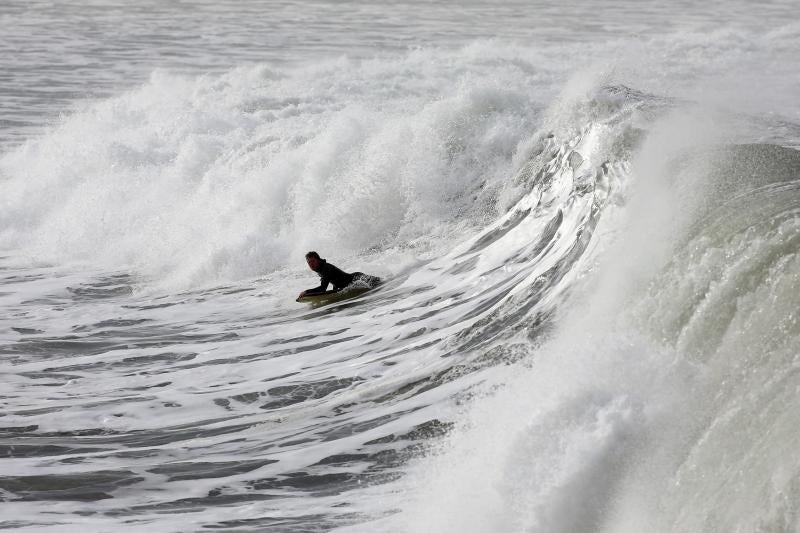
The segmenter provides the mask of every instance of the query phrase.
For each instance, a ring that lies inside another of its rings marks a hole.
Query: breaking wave
[[[458,78],[421,52],[395,63],[337,61],[286,74],[259,67],[195,79],[157,72],[144,87],[79,111],[46,134],[3,156],[0,169],[6,194],[0,220],[0,244],[22,252],[4,260],[2,301],[10,323],[0,345],[6,376],[1,498],[11,511],[3,526],[61,526],[78,520],[89,527],[209,527],[233,530],[548,531],[784,531],[798,528],[800,453],[796,449],[800,288],[800,156],[790,147],[721,135],[719,111],[625,87],[582,81],[548,104],[530,99],[526,83],[543,74],[510,62],[471,64]],[[309,311],[287,304],[309,276],[291,265],[321,242],[332,262],[390,278],[382,288],[357,299]],[[386,98],[390,79],[428,68],[399,98]]]

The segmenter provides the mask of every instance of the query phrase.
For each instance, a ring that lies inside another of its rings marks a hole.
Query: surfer
[[[321,280],[319,286],[303,291],[299,296],[299,298],[306,296],[321,294],[325,293],[329,284],[333,285],[334,291],[339,291],[356,282],[363,283],[367,288],[371,288],[377,285],[381,281],[377,277],[364,274],[360,272],[346,273],[334,265],[321,258],[316,251],[309,251],[305,257],[309,268],[320,276]]]

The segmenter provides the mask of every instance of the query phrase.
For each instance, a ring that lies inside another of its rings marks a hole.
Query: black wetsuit
[[[353,284],[354,282],[363,288],[370,289],[374,288],[381,284],[382,280],[377,277],[365,274],[361,272],[347,273],[323,259],[321,259],[319,268],[315,271],[321,278],[320,286],[304,291],[304,295],[308,296],[312,295],[325,293],[329,284],[332,283],[335,291],[339,291]]]
[[[321,259],[319,268],[315,271],[321,278],[320,286],[305,291],[305,295],[310,295],[324,293],[328,287],[329,283],[333,284],[334,290],[338,291],[351,284],[356,276],[360,275],[360,272],[352,273],[347,273],[323,259]]]

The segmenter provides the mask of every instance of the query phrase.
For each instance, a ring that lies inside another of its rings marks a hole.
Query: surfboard
[[[346,288],[339,291],[327,291],[323,293],[299,297],[295,300],[300,303],[309,303],[313,306],[319,306],[354,298],[372,289],[369,288],[359,287],[350,289]]]

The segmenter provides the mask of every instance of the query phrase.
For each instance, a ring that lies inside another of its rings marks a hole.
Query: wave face
[[[535,47],[472,38],[487,22],[451,27],[436,47],[349,54],[354,35],[376,46],[384,39],[362,29],[313,26],[302,37],[334,36],[306,57],[212,70],[214,57],[169,40],[170,7],[141,19],[165,33],[146,34],[163,59],[186,53],[186,68],[157,70],[132,88],[77,105],[71,113],[33,135],[26,125],[1,137],[27,139],[0,154],[0,367],[4,410],[0,415],[0,527],[25,530],[426,531],[488,532],[795,531],[800,528],[800,454],[797,450],[800,331],[800,125],[794,121],[797,26],[747,27],[744,7],[725,27],[703,30],[711,15],[680,13],[701,30],[669,33],[649,19],[661,12],[597,14],[604,27],[557,30],[562,13],[540,10]],[[301,258],[314,248],[340,267],[384,276],[384,285],[357,298],[315,308],[294,303],[297,292],[314,283]],[[509,5],[499,10],[515,38],[527,36],[534,19]],[[410,35],[421,39],[440,30],[438,4]],[[762,82],[757,92],[724,82],[745,72]],[[614,34],[621,23],[652,34],[644,42]],[[255,12],[237,18],[247,36],[259,35]],[[782,6],[769,4],[760,15],[777,24]],[[333,6],[371,16],[370,7],[345,2]],[[275,17],[294,32],[288,3]],[[247,45],[238,59],[251,61],[257,48]],[[233,14],[226,7],[218,24],[227,28]],[[397,21],[379,18],[387,32]],[[582,17],[596,8],[579,4]],[[36,17],[54,16],[45,5]],[[277,45],[264,54],[282,56]]]
[[[799,333],[796,311],[800,302],[798,248],[800,153],[771,145],[737,145],[683,154],[680,161],[667,165],[670,188],[646,188],[648,196],[634,200],[635,224],[615,248],[616,258],[602,268],[600,280],[560,322],[556,331],[535,354],[528,370],[506,372],[502,390],[470,411],[462,425],[411,477],[409,492],[423,487],[421,496],[405,507],[403,530],[487,531],[642,531],[790,531],[797,528],[797,492],[800,458],[790,443],[796,430]],[[707,198],[671,197],[670,192],[700,183]],[[681,201],[680,209],[663,207],[667,199]],[[669,245],[658,239],[674,235]]]

